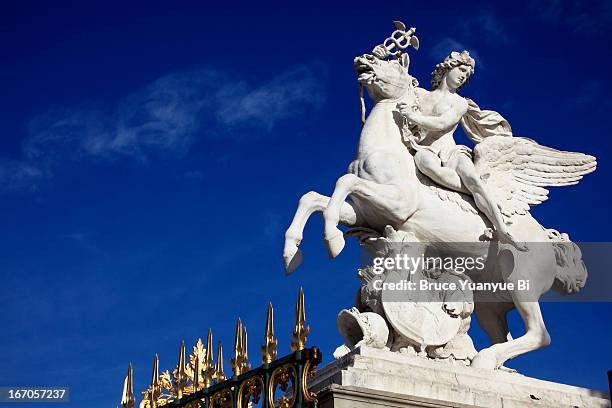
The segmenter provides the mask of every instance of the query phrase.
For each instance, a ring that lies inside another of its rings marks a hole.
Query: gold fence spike
[[[207,339],[207,344],[205,356],[205,363],[207,364],[208,368],[213,365],[212,364],[213,359],[212,344],[212,330],[209,328]]]
[[[161,393],[159,378],[159,359],[157,353],[156,353],[154,358],[152,376],[150,388],[149,399],[149,404],[150,408],[157,408],[157,401]]]
[[[204,362],[204,387],[207,388],[212,384],[212,380],[214,376],[213,356],[212,345],[212,331],[209,327],[207,338],[207,343]]]
[[[179,353],[179,358],[177,366],[178,372],[181,375],[185,373],[185,345],[184,340],[182,340]]]
[[[238,377],[242,372],[242,366],[243,356],[242,349],[243,345],[242,336],[242,323],[240,318],[238,318],[236,326],[235,340],[234,345],[234,357],[230,360],[232,368],[233,374]]]
[[[275,360],[277,355],[277,340],[274,335],[273,307],[271,301],[268,305],[266,321],[265,337],[264,338],[265,344],[260,347],[261,352],[262,356],[262,363],[268,364]]]
[[[240,318],[238,318],[236,326],[236,330],[234,346],[234,352],[236,356],[241,355],[242,351],[242,323]]]
[[[177,399],[182,399],[183,393],[187,380],[186,376],[185,357],[185,345],[184,340],[181,343],[179,354],[179,360],[177,366],[177,376],[175,386]]]
[[[152,377],[151,385],[158,386],[159,384],[159,368],[158,370],[159,362],[158,355],[156,352],[154,359]]]
[[[243,364],[243,372],[247,371],[251,369],[251,365],[248,361],[248,337],[246,325],[243,325],[243,334],[242,338],[243,344],[242,343]]]
[[[135,399],[133,391],[132,365],[129,363],[126,377],[124,381],[123,393],[121,401],[122,408],[133,408],[135,404]]]
[[[195,392],[199,391],[200,379],[200,366],[199,359],[196,355],[195,362],[195,364],[193,376],[193,384],[194,392]]]
[[[291,346],[291,350],[294,351],[303,350],[307,341],[307,337],[310,331],[310,327],[305,325],[306,321],[304,302],[304,297],[303,290],[301,287],[300,289],[296,305],[295,314],[295,322],[293,331],[292,335]]]
[[[242,349],[242,353],[244,357],[245,360],[248,359],[248,338],[247,329],[245,325],[243,324],[242,346],[241,349]]]
[[[224,367],[222,351],[222,344],[219,340],[217,354],[217,359],[215,368],[215,372],[214,376],[217,382],[221,382],[226,380],[226,378],[224,372]]]

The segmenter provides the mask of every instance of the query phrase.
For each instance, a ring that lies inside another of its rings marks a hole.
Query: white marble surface
[[[479,369],[401,354],[362,346],[336,361],[319,370],[316,377],[310,382],[310,387],[316,391],[320,390],[333,384],[358,387],[373,390],[488,408],[531,407],[562,408],[567,407],[594,408],[610,408],[609,396],[603,392],[528,377],[517,373]]]

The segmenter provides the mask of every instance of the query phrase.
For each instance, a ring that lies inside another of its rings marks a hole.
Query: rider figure
[[[509,232],[498,206],[486,189],[474,165],[470,149],[466,146],[456,144],[453,135],[459,123],[468,110],[468,103],[466,99],[458,95],[457,91],[463,86],[474,72],[475,62],[466,50],[461,53],[453,52],[441,63],[437,65],[432,75],[432,92],[419,88],[414,88],[419,105],[415,106],[404,103],[397,104],[400,112],[410,122],[421,128],[415,158],[416,164],[420,171],[435,182],[453,190],[471,194],[477,206],[493,224],[498,239],[502,242],[509,243],[518,249],[525,250],[524,246],[518,243]]]

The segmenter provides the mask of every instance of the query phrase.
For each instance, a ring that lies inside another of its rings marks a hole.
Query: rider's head
[[[475,60],[469,56],[469,52],[466,51],[460,52],[453,51],[441,63],[437,64],[435,69],[432,74],[432,81],[431,79],[432,91],[438,88],[442,82],[446,74],[455,68],[460,67],[465,71],[466,77],[461,85],[456,89],[460,89],[467,81],[474,72],[475,66]]]

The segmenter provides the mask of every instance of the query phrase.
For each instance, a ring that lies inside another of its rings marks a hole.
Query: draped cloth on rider
[[[481,110],[477,104],[469,98],[465,98],[468,103],[468,109],[465,115],[462,117],[460,122],[465,133],[470,140],[476,144],[484,140],[484,138],[491,136],[512,136],[512,130],[507,120],[496,111],[488,110]]]
[[[465,98],[468,103],[468,109],[465,115],[461,118],[460,122],[465,133],[470,140],[475,144],[483,141],[486,137],[495,136],[512,136],[512,130],[507,120],[496,111],[488,110],[481,110],[479,106],[469,98]],[[464,145],[457,145],[450,148],[439,150],[438,155],[444,165],[458,154],[465,154],[472,160],[472,152],[470,148]]]

